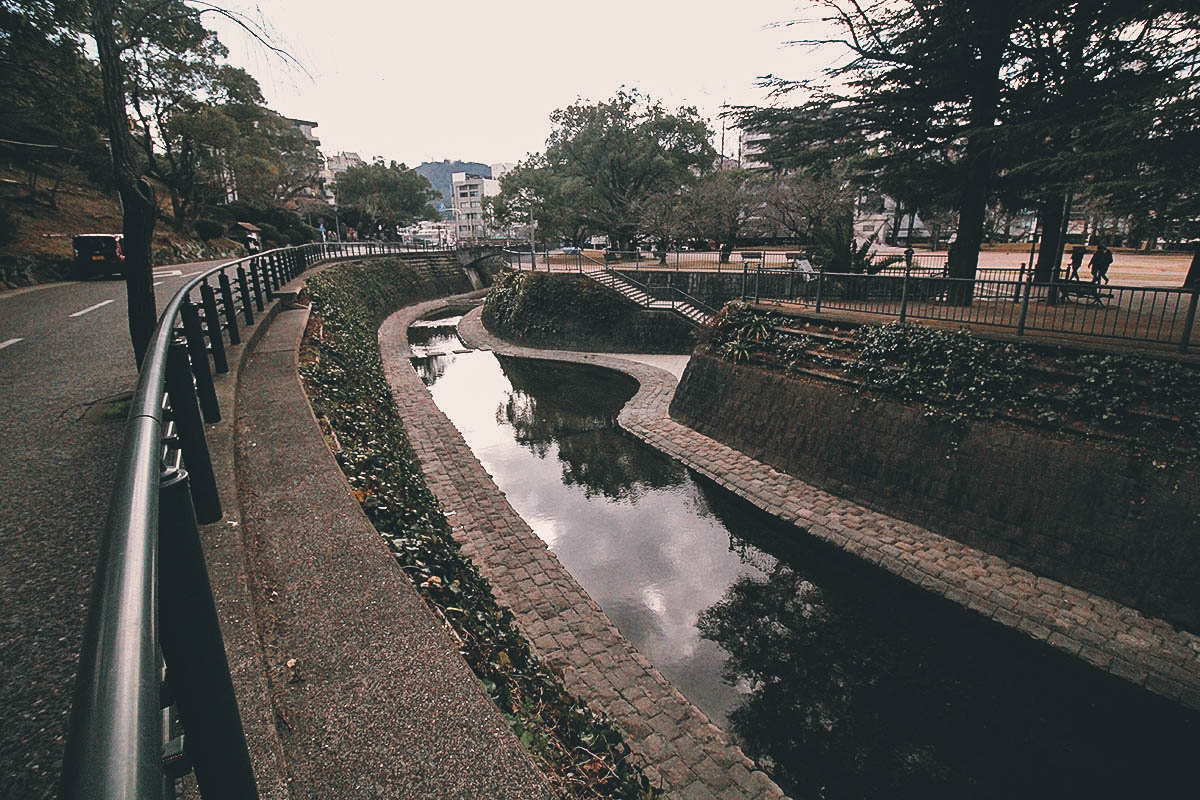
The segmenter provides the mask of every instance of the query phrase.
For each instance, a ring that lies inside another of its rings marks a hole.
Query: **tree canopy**
[[[638,231],[641,206],[656,193],[674,190],[693,181],[695,173],[710,167],[716,154],[710,143],[711,130],[693,107],[669,111],[662,104],[634,90],[621,90],[612,98],[596,103],[577,102],[552,114],[553,129],[543,154],[536,155],[504,178],[501,185],[510,196],[527,195],[541,229],[574,240],[592,233],[606,234],[615,245],[624,246],[633,241]]]
[[[333,187],[339,205],[352,207],[373,224],[382,224],[389,229],[397,225],[406,226],[419,219],[437,219],[437,214],[430,202],[439,196],[425,177],[394,161],[386,163],[380,158],[371,163],[351,167],[340,174]]]

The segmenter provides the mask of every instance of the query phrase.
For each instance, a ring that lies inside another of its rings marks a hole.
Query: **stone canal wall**
[[[697,354],[692,358],[671,406],[671,416],[696,430],[816,486],[944,534],[1044,576],[1103,595],[1194,632],[1200,630],[1200,477],[1194,469],[1161,465],[1090,444],[981,421],[957,421],[925,414],[924,409]]]

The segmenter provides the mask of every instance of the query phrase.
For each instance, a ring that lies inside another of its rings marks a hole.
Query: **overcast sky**
[[[284,115],[316,121],[324,152],[346,150],[416,164],[423,161],[460,158],[488,163],[517,160],[542,148],[550,127],[548,114],[580,97],[590,100],[608,99],[621,85],[637,88],[673,106],[696,105],[718,133],[720,105],[762,103],[765,92],[755,87],[756,77],[769,73],[795,78],[814,76],[821,66],[814,55],[786,45],[799,31],[771,25],[807,13],[798,0],[742,0],[720,3],[677,2],[673,0],[606,0],[586,5],[560,0],[463,0],[455,3],[286,0],[232,0],[228,5],[267,22],[278,42],[298,58],[309,74],[287,66],[229,24],[205,15],[231,51],[230,60],[258,77],[269,105]],[[727,138],[726,153],[736,154],[736,137]]]

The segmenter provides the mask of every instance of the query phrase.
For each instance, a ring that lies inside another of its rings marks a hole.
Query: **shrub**
[[[278,246],[286,243],[284,236],[279,229],[267,222],[260,222],[256,224],[260,229],[264,245]]]
[[[224,232],[225,226],[221,223],[215,220],[209,219],[196,219],[194,226],[197,234],[202,241],[207,242],[222,236]]]

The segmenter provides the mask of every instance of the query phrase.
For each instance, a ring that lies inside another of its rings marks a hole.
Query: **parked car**
[[[81,277],[92,277],[122,274],[125,257],[123,251],[123,234],[80,234],[73,237],[74,263],[77,274]]]
[[[574,246],[567,246],[562,248],[562,253],[570,255],[577,255],[581,253],[581,248]]]

